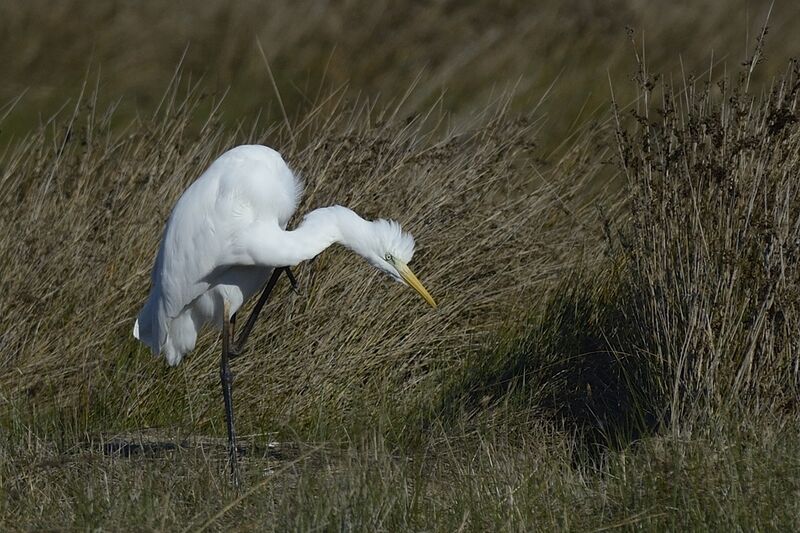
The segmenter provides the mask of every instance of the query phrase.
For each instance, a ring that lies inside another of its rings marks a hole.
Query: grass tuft
[[[152,39],[151,48],[117,47],[114,65],[142,65],[148,49],[172,50],[152,35],[201,34],[228,27],[221,48],[205,37],[199,46],[231,91],[229,100],[212,97],[208,78],[197,79],[194,52],[161,84],[163,62],[153,61],[132,80],[79,84],[73,99],[51,118],[23,128],[25,107],[0,106],[0,122],[21,134],[0,153],[0,465],[0,529],[289,530],[800,530],[800,381],[798,292],[800,136],[800,70],[794,61],[773,81],[765,31],[752,31],[755,49],[734,72],[693,51],[677,79],[654,71],[676,54],[666,43],[718,40],[734,58],[729,10],[707,1],[708,15],[686,23],[687,10],[616,2],[608,8],[576,2],[494,7],[416,6],[406,14],[393,7],[351,2],[325,17],[305,3],[277,6],[267,19],[257,4],[208,4],[183,18],[166,11],[160,26],[122,40]],[[343,249],[331,249],[297,271],[302,296],[280,286],[245,356],[235,361],[235,401],[245,483],[239,493],[228,484],[216,334],[206,333],[180,367],[169,369],[130,337],[134,316],[144,300],[161,228],[180,193],[225,149],[248,141],[276,146],[307,184],[299,214],[336,202],[369,217],[395,217],[418,238],[414,267],[441,305],[436,313]],[[255,79],[244,39],[259,37],[286,114],[231,125],[229,114],[263,104],[263,95],[244,98],[236,83]],[[62,24],[66,7],[49,12],[20,52],[1,59],[0,66],[11,75],[47,64],[41,51],[81,28]],[[103,54],[104,27],[122,39],[131,7],[112,3],[99,10],[77,0],[64,4],[88,16]],[[14,40],[41,3],[0,4],[0,42]],[[656,52],[607,36],[626,19],[653,21]],[[527,43],[542,34],[546,62],[518,80],[516,91],[502,92],[502,75],[530,62]],[[797,9],[778,5],[771,35],[790,23]],[[635,59],[634,83],[625,81],[617,63],[622,52]],[[297,67],[310,72],[307,87],[287,92]],[[126,91],[139,95],[136,105],[104,100]],[[613,96],[590,89],[598,79],[611,80]],[[583,57],[579,71],[559,66],[574,53]],[[341,43],[342,51],[319,59],[328,40]],[[430,55],[429,76],[408,79]],[[61,56],[68,72],[71,54],[86,55],[78,45]],[[263,33],[284,29],[281,48]],[[581,87],[578,95],[552,80]],[[153,6],[143,2],[137,24]],[[511,27],[513,39],[496,37]]]

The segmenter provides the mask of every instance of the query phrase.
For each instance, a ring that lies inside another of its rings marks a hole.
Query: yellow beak
[[[405,282],[419,293],[419,294],[428,304],[434,308],[437,308],[437,304],[433,298],[406,264],[400,261],[395,259],[394,264],[398,272]]]

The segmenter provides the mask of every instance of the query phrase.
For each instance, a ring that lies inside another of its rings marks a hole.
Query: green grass
[[[779,425],[768,419],[753,423],[720,421],[681,433],[647,436],[631,446],[604,454],[602,464],[576,464],[577,443],[547,424],[485,426],[479,429],[433,429],[419,446],[410,451],[390,446],[376,430],[346,443],[283,443],[274,451],[255,439],[247,445],[251,453],[242,460],[247,484],[240,495],[230,488],[224,466],[224,440],[187,440],[184,448],[165,450],[157,444],[182,442],[179,436],[165,430],[153,444],[128,456],[112,452],[101,441],[84,438],[59,451],[49,435],[15,434],[16,443],[4,437],[1,470],[4,492],[2,507],[4,529],[104,528],[176,530],[210,524],[213,529],[326,530],[450,530],[464,528],[471,530],[590,530],[606,528],[629,530],[697,529],[794,530],[800,525],[798,498],[800,494],[800,436],[796,423]],[[126,443],[154,440],[130,434],[121,437]]]
[[[0,529],[7,530],[547,530],[800,530],[799,220],[800,130],[798,64],[782,62],[797,40],[789,30],[797,9],[777,4],[769,39],[756,38],[763,13],[709,2],[702,18],[693,9],[542,2],[540,9],[441,6],[408,10],[352,3],[321,15],[287,3],[260,20],[258,4],[241,3],[228,11],[213,2],[182,18],[168,10],[157,27],[135,32],[154,16],[116,3],[94,11],[78,0],[69,5],[94,32],[98,62],[109,67],[115,79],[87,89],[50,121],[32,128],[27,105],[59,102],[86,76],[80,24],[62,25],[63,12],[0,4],[0,42],[19,41],[22,53],[6,57],[6,98],[47,71],[64,76],[63,90],[45,98],[42,84],[0,123],[16,136],[0,159]],[[398,218],[418,239],[413,267],[441,305],[436,313],[342,249],[331,249],[297,271],[303,293],[297,296],[281,284],[245,356],[234,361],[237,426],[242,437],[244,486],[238,492],[228,482],[216,334],[208,332],[181,366],[171,370],[131,337],[132,320],[144,299],[160,230],[180,192],[225,148],[246,141],[277,146],[307,183],[299,213],[338,202],[369,216]],[[261,59],[245,52],[268,27],[291,21],[279,48],[265,46],[288,112],[240,121],[242,113],[264,105],[264,93],[245,97],[240,87],[263,75]],[[610,30],[629,20],[647,25],[647,50]],[[175,43],[182,30],[199,37],[173,81]],[[195,81],[201,49],[219,79]],[[524,70],[534,43],[542,53],[541,71]],[[38,53],[65,39],[77,44],[51,57]],[[217,84],[234,86],[227,100],[209,96]],[[491,40],[492,28],[512,28],[514,38]],[[426,56],[431,75],[411,83]],[[106,100],[131,93],[134,101],[109,106]],[[136,76],[117,76],[124,65],[139,66]],[[462,46],[477,27],[474,50]],[[112,33],[129,46],[109,46]]]
[[[735,67],[746,60],[769,10],[772,41],[754,79],[764,83],[783,68],[783,60],[797,52],[793,29],[800,23],[800,8],[795,2],[753,2],[742,0],[703,0],[675,3],[644,3],[633,0],[553,0],[455,3],[424,4],[356,1],[320,5],[316,0],[264,2],[211,0],[199,5],[146,0],[133,4],[121,1],[62,0],[56,10],[47,0],[0,1],[0,48],[10,51],[0,57],[0,107],[23,95],[0,132],[2,146],[12,136],[22,136],[47,119],[88,82],[87,92],[99,85],[104,102],[117,106],[116,120],[119,125],[155,108],[178,63],[211,102],[227,95],[219,113],[227,125],[258,114],[281,120],[281,104],[291,119],[304,115],[316,102],[316,96],[341,88],[350,98],[365,96],[389,106],[402,101],[401,114],[410,117],[437,102],[458,121],[466,121],[489,100],[513,88],[512,111],[525,113],[537,106],[546,118],[549,132],[537,141],[549,150],[561,145],[576,125],[602,117],[608,108],[610,74],[618,100],[629,104],[638,95],[628,82],[633,53],[627,27],[635,30],[634,41],[648,44],[643,54],[653,69],[675,79],[690,75],[702,80],[710,65]],[[282,104],[275,101],[272,78],[282,94]],[[258,42],[272,67],[269,75]]]

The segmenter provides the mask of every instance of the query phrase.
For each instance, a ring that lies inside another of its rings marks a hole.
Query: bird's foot
[[[291,285],[292,289],[296,294],[301,295],[302,291],[299,284],[290,269],[286,267],[285,271]]]
[[[238,357],[244,353],[244,348],[239,346],[231,346],[228,351],[228,355],[230,359],[233,359]]]

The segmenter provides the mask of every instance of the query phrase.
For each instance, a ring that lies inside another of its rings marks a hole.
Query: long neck
[[[274,262],[274,266],[291,266],[313,258],[335,242],[341,244],[363,256],[367,253],[362,244],[368,241],[373,229],[371,223],[363,219],[350,209],[338,205],[329,207],[317,209],[307,214],[299,226],[292,231],[283,231],[279,238],[282,257]]]

